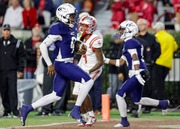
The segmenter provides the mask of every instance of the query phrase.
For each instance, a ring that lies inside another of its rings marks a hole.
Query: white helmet
[[[124,30],[123,35],[122,33],[121,39],[124,39],[122,40],[129,38],[131,38],[137,34],[139,30],[137,26],[134,22],[129,20],[126,20],[122,22],[118,28],[120,30]]]
[[[74,23],[76,22],[72,22],[70,19],[70,15],[73,14],[75,14],[76,16],[77,11],[75,7],[72,5],[68,3],[65,3],[61,5],[57,8],[56,12],[56,16],[58,19],[60,21],[66,24],[71,28],[75,27],[74,26]]]
[[[82,17],[79,22],[79,30],[81,34],[82,32],[82,35],[90,34],[94,32],[97,28],[97,23],[96,19],[92,16],[87,16],[89,15]],[[81,24],[84,24],[88,26],[89,27],[85,30],[83,30]]]

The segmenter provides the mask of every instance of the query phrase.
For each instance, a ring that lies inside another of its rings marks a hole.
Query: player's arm
[[[59,35],[48,35],[41,44],[40,46],[40,50],[43,58],[44,58],[45,61],[48,66],[48,73],[49,75],[53,75],[55,73],[53,64],[52,63],[48,54],[48,48],[50,45],[58,40],[62,40],[62,37]]]
[[[91,73],[96,70],[100,68],[103,64],[104,63],[103,59],[103,55],[102,48],[95,48],[94,50],[97,60],[97,62],[94,67],[92,67],[89,71],[89,73]]]
[[[126,60],[125,56],[121,56],[121,58],[119,59],[113,59],[105,58],[104,63],[107,64],[115,65],[117,67],[123,66],[126,62]]]
[[[131,49],[127,51],[130,53],[132,60],[132,64],[134,67],[135,72],[136,71],[140,70],[139,69],[140,62],[137,55],[137,50],[135,49]]]
[[[137,50],[135,49],[131,49],[127,51],[130,53],[132,60],[132,64],[134,67],[134,74],[137,79],[139,82],[140,83],[143,85],[145,85],[145,81],[142,77],[140,73],[139,67],[140,63],[140,62],[138,58]]]

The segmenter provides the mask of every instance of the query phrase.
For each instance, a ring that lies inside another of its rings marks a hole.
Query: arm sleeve
[[[48,35],[41,44],[40,46],[40,50],[43,57],[45,61],[48,66],[52,65],[52,63],[48,54],[48,49],[47,49],[50,45],[59,40],[62,40],[62,37],[59,35]]]

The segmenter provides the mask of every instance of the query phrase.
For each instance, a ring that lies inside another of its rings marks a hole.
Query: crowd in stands
[[[10,24],[12,28],[17,29],[27,29],[29,30],[33,28],[34,27],[36,23],[38,23],[42,25],[50,25],[51,20],[54,19],[56,9],[60,4],[68,2],[67,3],[75,4],[73,5],[77,8],[78,12],[85,11],[91,14],[93,14],[94,3],[98,0],[1,0],[0,3],[0,8],[1,6],[0,13],[0,25],[4,24],[2,23]],[[49,22],[49,24],[46,24],[46,22]]]
[[[112,17],[111,19],[112,23],[111,27],[113,28],[117,28],[117,27],[120,23],[126,19],[126,15],[128,14],[129,15],[129,19],[135,22],[137,22],[138,17],[139,18],[143,18],[147,20],[148,22],[148,27],[152,27],[152,23],[155,22],[155,16],[157,13],[159,17],[158,17],[157,21],[161,19],[159,18],[165,17],[164,21],[170,21],[175,17],[176,17],[175,20],[174,27],[178,32],[179,30],[179,9],[180,1],[176,0],[137,0],[114,0],[110,7],[112,12]],[[158,5],[160,4],[165,8],[165,7],[170,8],[174,8],[174,12],[168,11],[169,10],[164,10],[164,13],[162,14],[158,14]]]
[[[0,5],[1,9],[0,10],[0,26],[4,23],[10,24],[12,28],[17,29],[22,29],[29,30],[33,28],[36,23],[38,23],[44,27],[48,27],[50,24],[55,18],[55,11],[58,6],[63,3],[67,2],[73,4],[77,9],[79,13],[82,12],[87,12],[91,15],[95,15],[98,10],[98,2],[101,2],[101,0],[1,0]],[[175,16],[175,30],[179,30],[180,19],[179,12],[179,8],[180,2],[177,0],[110,0],[109,3],[109,8],[112,12],[111,22],[112,22],[111,28],[117,28],[118,25],[127,18],[127,15],[129,15],[129,19],[135,22],[137,22],[138,17],[139,18],[143,18],[147,20],[148,20],[148,27],[152,27],[151,26],[155,19],[154,15],[155,16],[157,13],[159,17],[157,20],[160,20],[160,18],[164,17],[167,19],[164,21],[172,20]],[[174,8],[174,12],[170,12],[167,10],[162,14],[158,14],[158,7],[159,3],[160,4],[164,7],[169,7]]]

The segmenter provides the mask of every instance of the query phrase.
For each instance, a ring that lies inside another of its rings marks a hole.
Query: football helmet
[[[79,22],[79,31],[82,35],[83,36],[87,34],[92,34],[97,28],[97,23],[96,19],[92,16],[87,16],[89,15],[82,17]],[[83,25],[86,25],[86,27],[85,29]]]
[[[72,5],[68,3],[65,3],[61,5],[57,8],[56,12],[56,16],[58,19],[60,21],[66,24],[71,28],[73,28],[76,21],[72,21],[70,17],[71,15],[75,15],[75,19],[76,17],[77,11],[75,7]]]
[[[127,39],[128,38],[129,39],[136,35],[137,34],[139,30],[137,26],[133,21],[127,20],[125,21],[123,21],[118,28],[119,31],[124,30],[121,34],[122,34],[120,38],[123,40]]]

